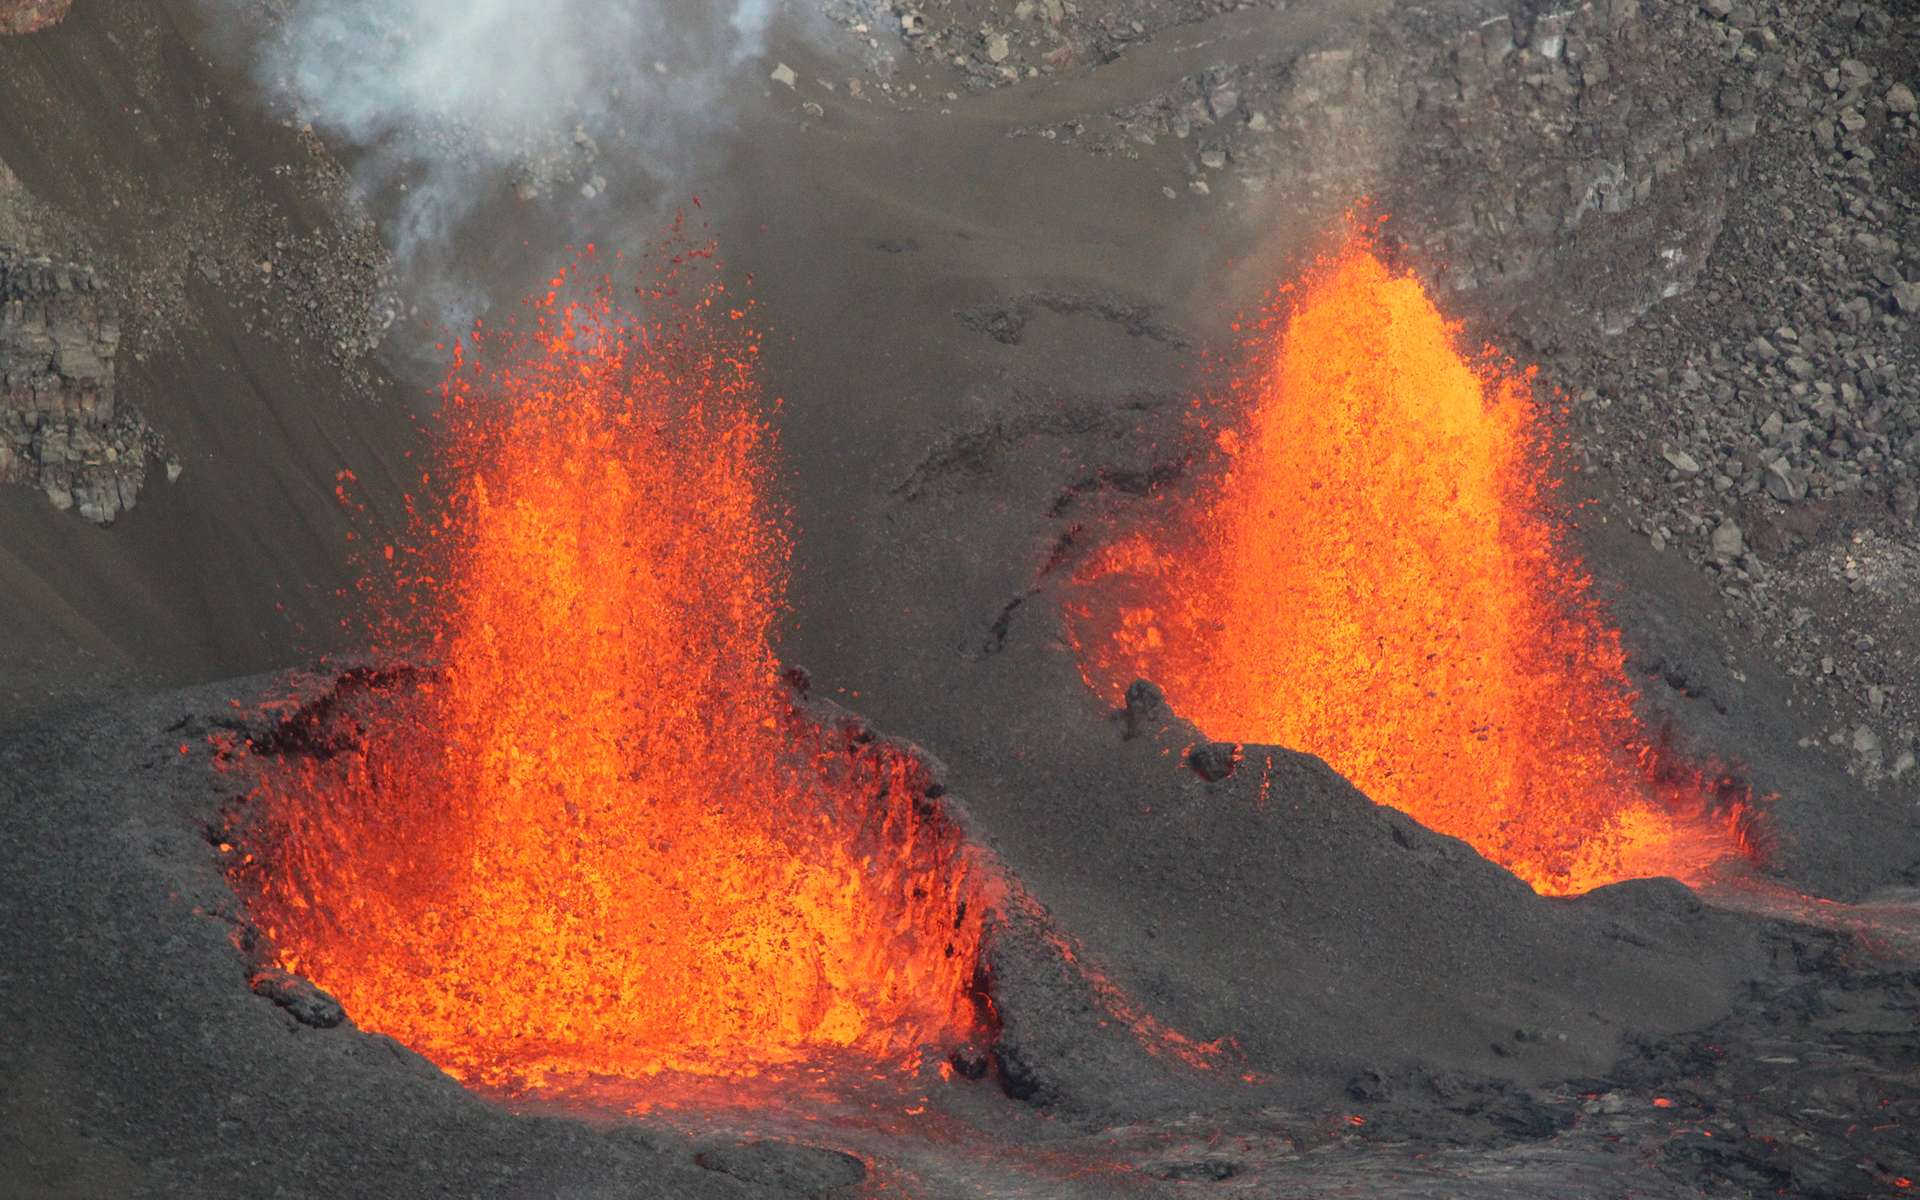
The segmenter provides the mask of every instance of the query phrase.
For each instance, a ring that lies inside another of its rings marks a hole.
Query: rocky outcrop
[[[0,0],[0,36],[24,34],[36,32],[56,24],[66,16],[71,7],[72,0]]]
[[[58,509],[75,509],[87,520],[104,525],[132,506],[145,478],[147,457],[165,455],[159,438],[134,411],[116,401],[113,363],[121,333],[90,268],[0,249],[0,483],[21,483],[41,489]],[[178,461],[165,459],[169,480],[179,473]]]

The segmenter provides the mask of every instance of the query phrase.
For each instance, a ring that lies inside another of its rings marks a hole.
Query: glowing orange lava
[[[278,962],[338,996],[361,1027],[393,1036],[459,1077],[492,1086],[540,1087],[592,1075],[642,1079],[667,1071],[736,1078],[851,1055],[870,1069],[911,1067],[922,1050],[970,1038],[978,1023],[971,994],[983,914],[981,873],[918,758],[851,725],[795,707],[768,641],[782,599],[788,540],[766,497],[772,448],[752,370],[758,344],[715,286],[669,283],[641,298],[642,321],[605,286],[570,304],[564,276],[517,330],[478,332],[445,383],[449,503],[396,563],[431,645],[418,683],[354,708],[363,733],[341,753],[263,759],[247,843],[258,851],[234,876]],[[697,253],[677,260],[682,271],[705,269]]]
[[[1733,848],[1724,822],[1706,821],[1699,781],[1654,780],[1655,757],[1635,716],[1619,637],[1597,614],[1578,562],[1565,552],[1541,502],[1553,480],[1530,374],[1464,358],[1451,327],[1412,275],[1391,271],[1356,233],[1293,291],[1287,315],[1269,320],[1258,375],[1239,385],[1245,422],[1219,438],[1230,464],[1214,493],[1165,532],[1139,534],[1107,547],[1080,568],[1068,617],[1089,683],[1113,700],[1138,676],[1161,683],[1174,707],[1214,738],[1275,743],[1319,754],[1369,795],[1471,845],[1545,893],[1574,893],[1625,877],[1687,873]]]

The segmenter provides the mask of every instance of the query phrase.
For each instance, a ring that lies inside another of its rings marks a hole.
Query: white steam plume
[[[441,239],[489,193],[513,178],[526,196],[561,187],[577,195],[592,182],[602,152],[663,178],[684,170],[702,135],[725,121],[727,94],[745,59],[756,56],[778,0],[290,0],[256,70],[270,94],[325,134],[365,149],[357,168],[366,191],[387,197],[388,238],[402,264]],[[208,0],[217,8],[247,0]]]

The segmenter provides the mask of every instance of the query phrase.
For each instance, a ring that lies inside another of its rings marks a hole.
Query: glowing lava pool
[[[608,284],[583,290],[563,275],[516,326],[475,332],[444,383],[444,502],[419,519],[413,545],[381,550],[398,584],[386,637],[420,667],[409,686],[351,701],[358,736],[323,753],[262,755],[235,882],[277,963],[336,995],[363,1029],[389,1034],[467,1082],[524,1091],[588,1077],[642,1080],[667,1072],[740,1079],[832,1057],[898,1072],[979,1032],[973,988],[988,884],[917,755],[795,702],[769,644],[783,595],[788,536],[767,492],[773,446],[753,373],[758,343],[695,251],[633,306]]]
[[[1227,465],[1209,494],[1093,554],[1077,571],[1066,615],[1087,683],[1116,703],[1136,677],[1160,683],[1174,708],[1214,739],[1280,744],[1318,754],[1374,799],[1467,842],[1545,894],[1575,893],[1627,877],[1667,874],[1685,877],[1735,850],[1738,806],[1727,803],[1725,783],[1662,761],[1636,718],[1619,636],[1594,605],[1584,573],[1543,503],[1555,485],[1552,450],[1528,371],[1517,371],[1489,352],[1471,359],[1416,277],[1389,269],[1366,235],[1352,231],[1342,248],[1317,264],[1254,331],[1255,366],[1233,388],[1239,422],[1217,437]]]

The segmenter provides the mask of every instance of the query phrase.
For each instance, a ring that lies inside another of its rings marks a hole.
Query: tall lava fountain
[[[585,1074],[643,1078],[664,1071],[741,1077],[835,1053],[894,1068],[974,1032],[972,986],[982,919],[978,869],[916,756],[795,705],[769,643],[782,598],[788,539],[767,494],[773,449],[753,371],[759,344],[716,284],[689,280],[708,265],[694,252],[632,312],[608,284],[579,299],[564,275],[515,327],[477,331],[445,381],[444,507],[420,523],[418,546],[386,551],[402,582],[399,627],[422,670],[401,694],[370,698],[354,716],[362,731],[339,753],[264,758],[238,884],[279,963],[336,994],[362,1027],[394,1036],[460,1077],[491,1085],[534,1086]]]
[[[1069,617],[1089,683],[1114,699],[1137,676],[1161,683],[1174,707],[1213,737],[1275,743],[1317,753],[1374,798],[1468,842],[1545,893],[1577,892],[1627,876],[1689,872],[1731,847],[1723,832],[1675,814],[1699,800],[1650,777],[1652,751],[1635,716],[1619,636],[1596,612],[1585,578],[1541,504],[1554,479],[1529,374],[1462,356],[1453,330],[1412,275],[1393,273],[1358,234],[1293,289],[1287,313],[1262,325],[1257,369],[1236,385],[1241,427],[1219,435],[1230,465],[1212,495],[1159,530],[1111,544],[1082,568]]]

